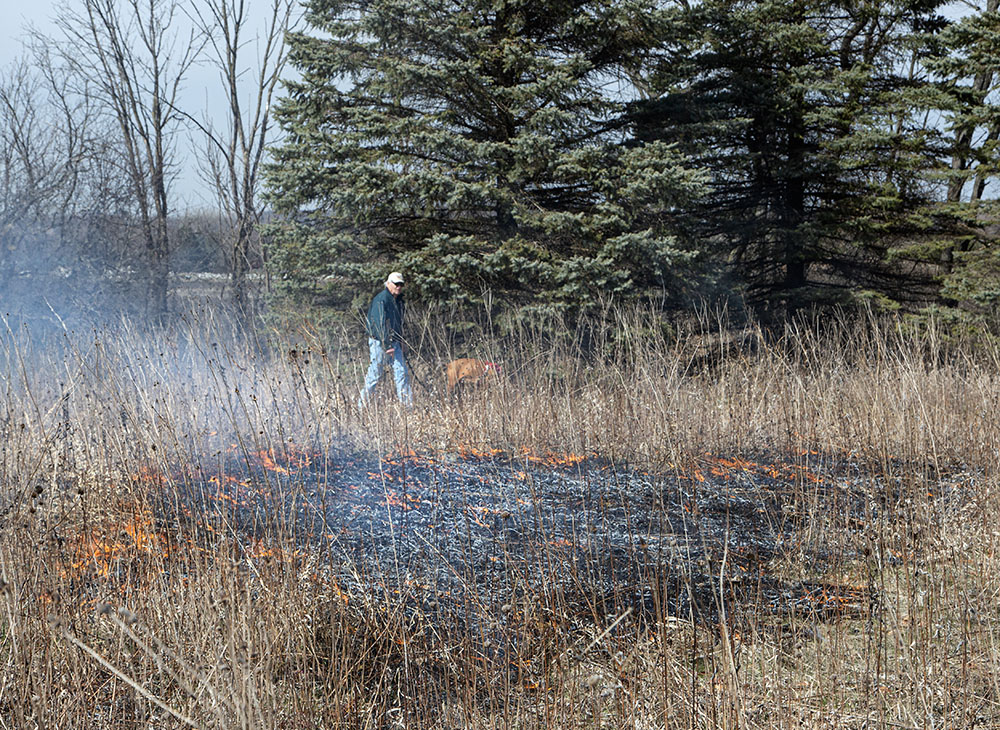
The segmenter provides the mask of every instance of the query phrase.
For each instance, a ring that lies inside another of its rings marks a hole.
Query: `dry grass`
[[[414,327],[416,375],[417,407],[406,413],[384,392],[375,410],[359,416],[354,405],[366,363],[357,333],[292,326],[241,339],[210,313],[193,314],[172,330],[151,334],[137,327],[38,338],[12,328],[1,336],[0,492],[0,728],[629,727],[965,727],[1000,725],[999,502],[995,465],[1000,446],[1000,348],[993,342],[945,343],[932,328],[915,333],[891,322],[835,323],[768,338],[752,327],[738,333],[739,347],[723,348],[731,333],[665,335],[652,317],[622,311],[613,326],[567,332],[525,325],[504,338],[472,333],[458,350],[429,317]],[[499,668],[483,662],[474,637],[440,636],[433,625],[403,614],[390,595],[346,596],[325,576],[321,559],[276,538],[275,548],[252,555],[222,526],[200,541],[156,525],[148,494],[168,473],[216,462],[232,442],[247,453],[348,444],[378,450],[453,452],[465,449],[599,454],[665,471],[682,470],[703,453],[749,458],[819,451],[865,463],[895,490],[871,496],[880,516],[860,533],[800,484],[786,508],[797,516],[801,543],[822,543],[835,557],[820,568],[802,562],[793,545],[771,567],[786,576],[861,586],[870,602],[819,621],[814,614],[772,616],[749,605],[728,607],[730,620],[707,625],[661,611],[651,619],[625,615],[591,623],[568,620],[558,595],[539,594],[507,609],[520,636],[520,654]],[[441,397],[441,371],[448,357],[477,355],[504,363],[504,379],[455,401]],[[958,472],[973,475],[960,502],[935,498]]]

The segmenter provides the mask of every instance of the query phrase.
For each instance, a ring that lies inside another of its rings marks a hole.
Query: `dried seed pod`
[[[138,620],[136,615],[134,613],[123,607],[118,610],[119,616],[123,622],[129,625],[135,624]]]

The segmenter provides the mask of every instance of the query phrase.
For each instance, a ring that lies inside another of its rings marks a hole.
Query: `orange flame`
[[[525,461],[550,466],[573,466],[579,464],[588,459],[596,457],[597,454],[592,452],[586,454],[546,452],[541,454],[536,453],[531,449],[527,447],[523,447],[520,451],[520,455]]]
[[[728,458],[705,454],[702,458],[704,469],[699,466],[692,466],[688,472],[678,474],[679,478],[700,482],[706,482],[707,474],[727,481],[740,474],[757,474],[780,480],[802,480],[820,484],[824,479],[811,471],[808,466],[794,463],[762,463],[739,458]]]
[[[489,448],[481,449],[470,445],[460,444],[458,447],[458,455],[463,458],[490,458],[502,454],[502,450],[497,448]]]
[[[166,557],[169,553],[168,543],[164,533],[151,529],[152,521],[147,515],[140,514],[131,522],[127,523],[120,528],[116,538],[109,537],[108,533],[115,531],[110,525],[95,528],[81,536],[75,547],[68,567],[61,570],[63,577],[71,577],[92,568],[99,577],[107,577],[122,561],[141,556],[154,557]]]
[[[405,511],[419,508],[419,498],[411,495],[407,495],[402,497],[392,490],[387,490],[384,499],[378,503],[383,506],[392,506],[399,507]]]
[[[278,473],[288,475],[308,466],[312,463],[312,457],[303,449],[292,444],[285,444],[281,450],[282,454],[279,458],[274,448],[263,449],[254,453],[254,455],[265,469]]]

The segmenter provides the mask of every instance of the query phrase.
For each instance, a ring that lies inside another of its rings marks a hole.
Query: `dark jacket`
[[[367,332],[370,337],[379,341],[385,349],[401,344],[402,340],[402,329],[405,306],[402,293],[398,298],[393,296],[388,289],[384,288],[373,300],[367,315]]]

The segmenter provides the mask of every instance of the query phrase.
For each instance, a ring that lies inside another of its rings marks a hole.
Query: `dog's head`
[[[503,367],[499,364],[494,362],[485,361],[483,362],[484,370],[484,375],[492,372],[499,375]]]

